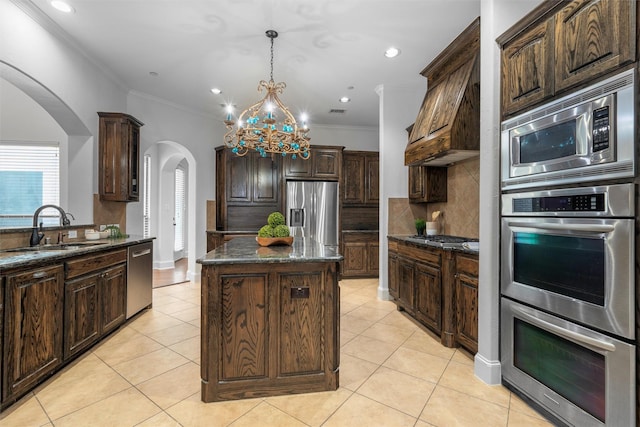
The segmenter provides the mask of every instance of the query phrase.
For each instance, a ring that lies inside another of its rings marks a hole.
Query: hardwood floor
[[[175,268],[169,269],[153,269],[153,288],[157,288],[171,285],[186,282],[187,280],[187,258],[183,258],[175,262]]]

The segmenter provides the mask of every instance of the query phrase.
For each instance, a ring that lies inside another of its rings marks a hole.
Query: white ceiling
[[[233,103],[241,110],[263,97],[257,91],[258,81],[269,79],[269,40],[265,35],[265,30],[274,29],[280,34],[274,43],[274,81],[288,84],[281,98],[295,115],[306,110],[311,125],[378,126],[378,97],[374,89],[379,85],[407,86],[423,92],[427,82],[419,73],[428,63],[480,14],[480,0],[126,0],[67,0],[76,9],[74,14],[62,14],[51,7],[48,0],[29,0],[67,33],[81,49],[127,89],[162,99],[210,116],[224,118],[222,104]],[[390,46],[398,47],[402,52],[396,59],[386,59],[382,53]],[[337,99],[347,95],[353,101],[342,105]],[[329,109],[347,109],[345,114],[329,114]],[[213,87],[220,87],[224,92],[216,96],[209,91]]]

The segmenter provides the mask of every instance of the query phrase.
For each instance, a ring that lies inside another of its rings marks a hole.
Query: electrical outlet
[[[68,234],[68,238],[77,238],[77,230],[69,230]]]
[[[102,224],[103,225],[99,225],[99,231],[105,231],[106,227],[106,225]]]

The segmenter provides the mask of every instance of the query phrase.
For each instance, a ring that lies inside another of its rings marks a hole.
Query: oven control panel
[[[610,132],[610,123],[609,106],[607,106],[593,111],[593,123],[592,128],[593,148],[593,152],[600,151],[609,148]]]
[[[582,212],[586,211],[595,212],[605,212],[605,194],[586,194],[582,195],[551,196],[541,197],[513,198],[513,213],[519,213],[556,212]]]

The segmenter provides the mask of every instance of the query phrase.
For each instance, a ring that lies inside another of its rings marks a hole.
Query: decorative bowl
[[[272,237],[274,238],[266,237],[256,237],[256,240],[259,245],[264,247],[268,246],[277,245],[292,245],[293,241],[293,235],[288,237]]]
[[[85,239],[88,240],[98,240],[100,237],[100,233],[98,232],[93,231],[91,232],[85,232]]]

